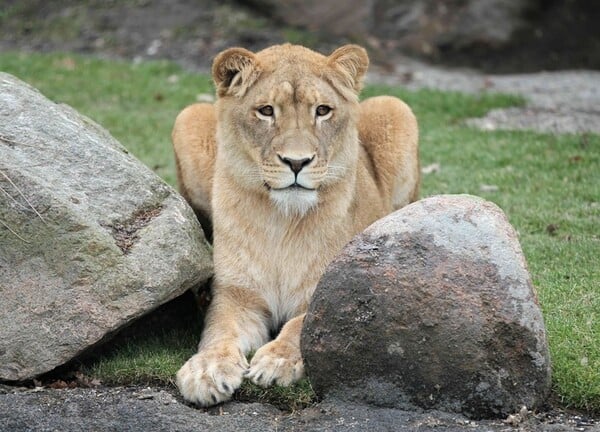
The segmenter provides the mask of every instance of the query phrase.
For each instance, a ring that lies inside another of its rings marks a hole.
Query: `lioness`
[[[326,266],[351,237],[382,216],[416,199],[419,185],[418,132],[416,119],[407,105],[394,97],[376,97],[358,103],[358,96],[369,61],[365,49],[355,45],[346,45],[325,56],[300,46],[287,44],[271,47],[256,53],[240,48],[227,49],[215,58],[212,71],[218,98],[215,105],[197,104],[187,107],[177,117],[172,135],[181,192],[197,213],[213,224],[215,274],[213,284],[213,299],[208,311],[198,352],[187,361],[177,374],[177,384],[184,398],[204,407],[229,399],[245,377],[262,386],[290,384],[303,376],[304,369],[300,351],[300,334],[304,315],[316,285]],[[249,364],[245,355],[254,350],[255,354]],[[269,342],[270,335],[280,330],[276,338]]]

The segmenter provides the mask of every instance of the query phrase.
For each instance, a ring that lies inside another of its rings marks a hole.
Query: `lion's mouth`
[[[296,182],[288,186],[280,188],[274,188],[269,185],[269,184],[265,182],[265,187],[270,191],[292,191],[296,190],[313,191],[317,190],[314,188],[309,188],[302,185]]]

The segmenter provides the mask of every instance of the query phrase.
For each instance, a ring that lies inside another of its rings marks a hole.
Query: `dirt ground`
[[[182,402],[180,397],[171,389],[135,386],[62,389],[37,388],[31,389],[0,386],[0,432],[49,431],[142,431],[146,432],[177,431],[323,431],[431,431],[461,432],[467,431],[512,432],[546,431],[550,432],[577,431],[591,432],[600,430],[597,423],[587,416],[558,410],[535,413],[524,410],[506,419],[473,421],[460,415],[433,411],[404,411],[388,408],[380,408],[332,400],[322,402],[312,407],[291,413],[280,410],[268,404],[231,402],[208,409],[197,409]]]

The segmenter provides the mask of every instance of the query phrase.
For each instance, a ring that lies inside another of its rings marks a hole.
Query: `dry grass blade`
[[[2,175],[15,189],[24,200],[40,219],[45,224],[47,223],[43,217],[32,204],[23,193],[14,183],[7,174],[5,174],[1,169],[0,171],[0,175]]]
[[[16,141],[12,139],[2,135],[0,135],[0,141],[2,141],[7,143],[10,145],[16,145],[21,144]]]
[[[30,243],[29,241],[25,239],[8,226],[7,224],[0,220],[0,224],[1,224],[9,231],[14,235],[24,242],[29,244]]]
[[[18,206],[24,210],[27,210],[28,208],[28,207],[24,205],[13,197],[9,192],[4,189],[5,188],[0,187],[0,191],[1,191],[9,198]]]

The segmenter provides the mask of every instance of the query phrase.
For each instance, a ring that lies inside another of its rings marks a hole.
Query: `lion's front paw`
[[[256,353],[251,361],[250,368],[246,374],[247,378],[251,379],[254,383],[264,387],[268,387],[274,383],[283,386],[287,386],[303,377],[304,373],[304,367],[299,348],[291,344],[276,340],[274,340],[260,348]]]
[[[210,406],[230,399],[233,393],[241,384],[244,374],[248,367],[248,363],[240,351],[235,348],[224,347],[226,348],[208,348],[201,351],[190,358],[177,373],[177,385],[184,399],[202,406]]]

